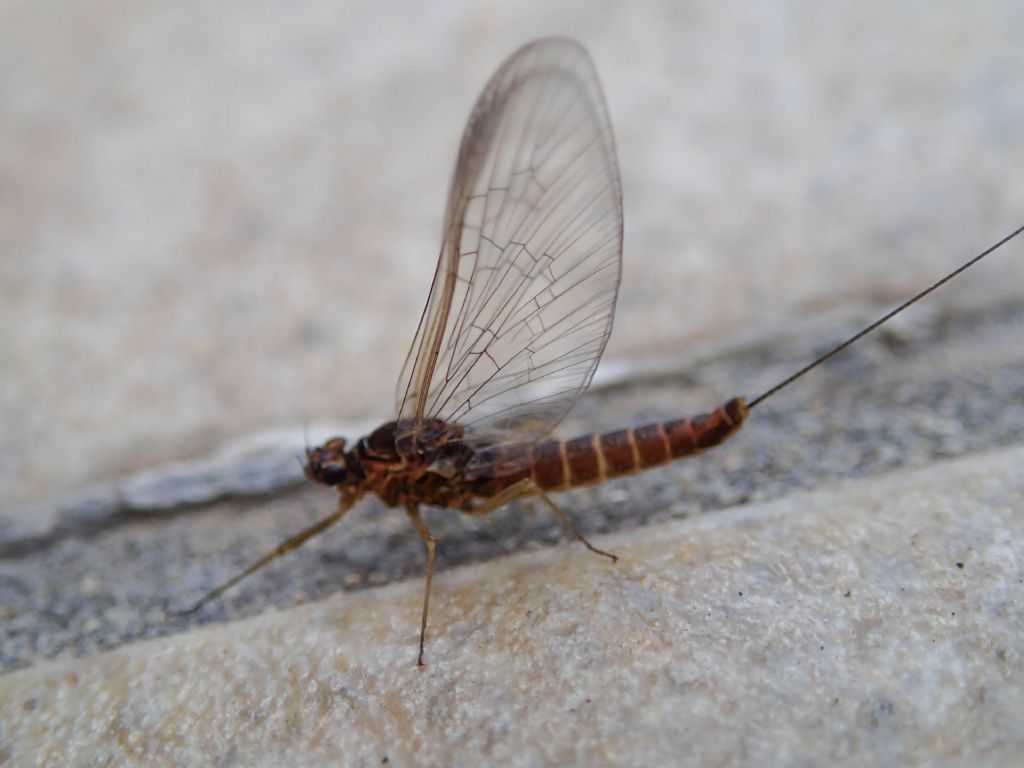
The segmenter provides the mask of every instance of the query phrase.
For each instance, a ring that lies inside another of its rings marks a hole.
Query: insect
[[[517,498],[537,496],[587,548],[614,561],[616,557],[593,546],[548,494],[625,475],[687,457],[721,444],[741,427],[751,409],[1024,231],[1023,227],[750,402],[737,396],[707,414],[566,440],[551,439],[550,434],[588,386],[610,335],[620,278],[623,230],[622,192],[609,117],[591,58],[577,42],[553,37],[533,42],[516,51],[495,73],[475,104],[463,136],[447,204],[440,255],[422,319],[398,382],[397,417],[351,446],[339,436],[307,452],[304,473],[313,481],[338,489],[338,510],[293,537],[194,604],[192,612],[265,565],[338,522],[363,496],[374,494],[390,507],[402,507],[426,546],[427,560],[417,660],[422,667],[437,542],[419,513],[422,506],[446,507],[474,515],[487,513]]]

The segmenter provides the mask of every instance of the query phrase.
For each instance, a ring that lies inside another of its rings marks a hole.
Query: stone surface
[[[50,658],[64,658],[184,630],[199,623],[231,621],[263,610],[400,580],[423,572],[423,547],[401,511],[385,509],[377,500],[365,500],[342,523],[193,616],[169,620],[164,610],[185,606],[333,508],[336,494],[300,479],[301,436],[269,435],[267,441],[94,488],[46,515],[18,516],[0,528],[0,668],[5,672]],[[557,501],[592,535],[715,512],[751,500],[768,500],[843,478],[859,478],[1024,442],[1024,305],[981,313],[927,314],[865,341],[838,360],[756,409],[745,428],[728,444],[702,456],[560,496]],[[821,348],[799,329],[792,338],[778,337],[760,346],[747,346],[683,367],[632,371],[592,388],[559,431],[566,437],[695,412],[733,394],[753,395],[787,376]],[[439,568],[488,561],[519,550],[548,546],[569,536],[549,513],[522,502],[477,519],[442,510],[426,510],[427,519],[440,540]],[[374,425],[342,425],[341,434],[354,439]],[[754,382],[744,391],[729,391],[732,380]],[[840,338],[847,330],[820,328],[824,337]],[[270,481],[285,483],[267,494]]]
[[[0,328],[0,509],[17,510],[171,460],[190,460],[256,428],[294,427],[306,419],[388,416],[395,377],[422,307],[438,246],[445,190],[463,121],[478,90],[501,59],[529,38],[556,32],[579,37],[592,51],[607,93],[624,177],[627,240],[624,284],[608,361],[676,353],[694,340],[729,339],[753,323],[760,328],[846,301],[893,301],[1022,222],[1024,176],[1010,171],[1024,154],[1022,21],[1017,0],[984,4],[856,3],[832,9],[807,1],[755,9],[744,3],[641,2],[600,8],[591,2],[488,4],[474,2],[357,4],[314,0],[300,10],[273,3],[154,6],[128,2],[26,4],[14,0],[0,4]],[[1020,297],[1024,266],[1019,246],[935,302]]]
[[[528,554],[444,573],[437,579],[426,669],[413,666],[420,585],[414,581],[136,646],[78,662],[47,664],[0,679],[1,754],[13,764],[338,765],[592,764],[674,765],[743,764],[1012,764],[1024,749],[1024,569],[1024,448],[1017,447],[868,482],[859,482],[689,521],[660,525],[596,540],[622,558],[616,566],[573,547]]]
[[[191,618],[169,620],[164,609],[183,606],[331,508],[331,493],[296,485],[302,446],[336,429],[352,437],[390,414],[390,394],[430,280],[450,165],[469,105],[493,68],[520,43],[542,34],[569,33],[591,48],[607,94],[624,174],[627,245],[616,330],[593,389],[564,426],[563,435],[695,412],[734,394],[755,395],[938,274],[1023,222],[1024,176],[1010,171],[1024,154],[1024,22],[1017,4],[865,3],[826,9],[808,1],[767,7],[654,0],[600,9],[592,3],[481,3],[245,5],[31,4],[0,1],[0,321],[0,608],[0,669],[0,700],[0,764],[311,764],[466,764],[482,753],[496,763],[1013,764],[1022,747],[1021,470],[1024,418],[1024,257],[1018,244],[757,412],[739,438],[709,456],[560,498],[588,533],[624,557],[614,568],[572,546],[529,553],[566,537],[549,517],[517,504],[482,520],[429,512],[442,543],[426,671],[412,669],[424,553],[403,516],[368,502],[332,531]],[[813,495],[790,494],[844,477],[859,481]],[[893,467],[929,469],[879,479]]]

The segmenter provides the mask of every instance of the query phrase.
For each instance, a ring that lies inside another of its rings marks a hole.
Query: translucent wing
[[[610,334],[621,269],[622,227],[621,190],[612,134],[601,90],[590,57],[580,45],[567,39],[543,39],[518,50],[497,70],[475,105],[462,140],[448,203],[441,253],[425,311],[399,381],[398,410],[403,426],[397,439],[416,437],[425,417],[463,425],[469,443],[534,442],[555,427],[589,383]]]

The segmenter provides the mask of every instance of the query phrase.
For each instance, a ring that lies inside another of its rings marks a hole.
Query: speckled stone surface
[[[527,554],[444,573],[437,580],[427,668],[413,666],[420,584],[413,581],[135,646],[78,662],[47,664],[0,679],[1,754],[12,764],[79,765],[107,764],[370,765],[562,764],[625,765],[1013,764],[1024,748],[1024,550],[1024,449],[1016,448],[932,466],[926,470],[794,496],[769,504],[603,538],[596,543],[620,554],[617,566],[572,547]]]
[[[264,610],[397,581],[423,573],[423,546],[400,510],[389,510],[376,500],[365,499],[343,522],[195,614],[169,619],[165,610],[185,606],[332,509],[337,495],[300,477],[301,435],[267,434],[262,444],[239,446],[90,489],[45,514],[18,516],[0,527],[0,669],[9,672],[48,659],[85,655],[207,623],[232,621]],[[558,502],[590,536],[713,513],[750,501],[766,501],[844,478],[862,478],[1024,442],[1024,305],[977,313],[931,314],[863,341],[853,350],[754,411],[745,428],[724,446],[700,456],[590,488],[557,495]],[[751,395],[790,374],[819,348],[800,327],[791,338],[778,337],[760,346],[745,346],[681,368],[626,372],[620,382],[593,387],[559,431],[564,437],[621,427],[713,406],[722,393]],[[482,518],[429,508],[424,514],[439,539],[439,569],[483,562],[572,538],[551,515],[529,503],[511,504]],[[338,424],[340,433],[353,439],[377,424]],[[758,388],[729,392],[733,380],[754,381]],[[839,329],[821,329],[823,337],[840,337]]]
[[[21,510],[122,474],[194,457],[252,430],[391,414],[394,383],[422,308],[440,241],[440,223],[457,143],[470,106],[492,70],[519,44],[543,34],[569,34],[590,47],[607,95],[623,173],[626,231],[624,282],[608,357],[676,355],[695,341],[717,341],[849,302],[893,302],[1023,222],[1024,175],[1011,172],[1024,153],[1024,25],[1018,0],[980,4],[879,2],[826,7],[809,0],[773,6],[657,0],[606,6],[595,2],[306,2],[301,10],[271,2],[235,4],[28,3],[0,2],[0,342],[0,511]],[[1020,247],[936,299],[936,305],[1020,298],[1024,266]]]
[[[296,485],[303,446],[338,430],[352,438],[390,416],[393,385],[429,286],[452,159],[469,105],[502,57],[538,34],[571,34],[591,49],[608,98],[624,179],[627,250],[615,331],[594,386],[561,429],[562,436],[690,413],[768,387],[923,284],[1024,222],[1024,110],[1024,17],[1016,0],[986,4],[875,2],[828,8],[809,1],[759,7],[744,3],[397,3],[153,5],[129,3],[0,3],[0,585],[0,764],[288,765],[527,764],[1015,764],[1024,746],[1021,513],[1024,432],[1024,245],[1017,244],[761,409],[735,441],[708,456],[559,498],[587,532],[623,557],[616,567],[568,545],[559,526],[524,503],[478,520],[431,510],[428,520],[442,541],[426,670],[413,669],[423,550],[403,516],[368,501],[332,531],[188,619],[169,619],[165,609],[181,607],[332,508],[331,492]],[[847,477],[841,488],[793,495]]]

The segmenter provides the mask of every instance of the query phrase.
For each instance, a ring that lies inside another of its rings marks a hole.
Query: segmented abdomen
[[[734,398],[710,413],[692,418],[657,422],[639,427],[601,434],[593,434],[566,441],[548,440],[529,446],[503,446],[485,450],[498,450],[506,453],[506,460],[521,467],[514,472],[478,478],[474,489],[480,496],[490,496],[528,477],[544,490],[555,491],[590,484],[633,473],[693,455],[719,445],[739,429],[748,414],[743,398]]]

